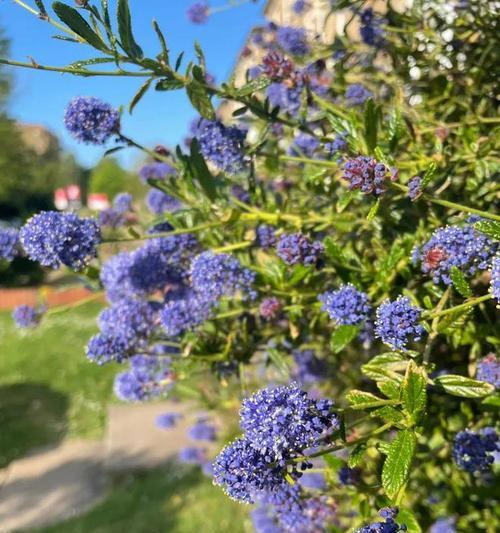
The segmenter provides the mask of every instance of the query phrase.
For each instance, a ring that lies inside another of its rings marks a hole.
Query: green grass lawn
[[[197,469],[173,465],[164,469],[158,469],[153,472],[122,476],[115,478],[109,496],[85,515],[48,528],[37,529],[35,533],[222,533],[242,533],[246,531],[244,523],[244,506],[231,501]]]
[[[0,468],[37,447],[56,443],[64,438],[99,438],[103,432],[108,401],[113,401],[112,384],[116,369],[115,365],[99,367],[85,359],[84,347],[90,336],[96,332],[96,317],[101,305],[94,303],[88,303],[79,307],[47,317],[37,329],[27,331],[15,329],[9,313],[0,314],[0,425]],[[138,474],[120,476],[110,480],[108,493],[104,501],[84,515],[59,525],[37,531],[45,533],[181,533],[242,533],[246,508],[232,502],[197,469],[187,469],[178,465]]]

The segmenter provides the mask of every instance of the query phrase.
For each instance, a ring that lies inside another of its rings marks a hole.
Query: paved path
[[[187,420],[180,422],[177,427],[167,431],[156,428],[154,424],[155,417],[162,412],[175,411],[186,413],[186,407],[170,401],[152,404],[110,406],[109,410],[107,431],[103,441],[68,441],[57,447],[40,451],[13,463],[5,470],[0,470],[0,533],[9,533],[23,529],[56,523],[67,518],[80,514],[103,498],[105,494],[107,471],[126,471],[153,468],[176,456],[180,448],[189,443],[186,433]]]

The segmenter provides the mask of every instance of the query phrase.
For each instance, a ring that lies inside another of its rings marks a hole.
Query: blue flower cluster
[[[241,293],[243,297],[252,299],[256,297],[256,293],[253,289],[253,285],[255,278],[255,273],[246,268],[242,267],[239,261],[234,257],[228,254],[215,254],[209,251],[201,253],[193,259],[191,266],[191,279],[194,290],[205,298],[214,301],[219,299],[224,296],[232,296],[237,293]]]
[[[293,6],[293,11],[297,14],[301,14],[310,7],[310,4],[305,0],[295,0]]]
[[[408,343],[412,341],[418,341],[423,335],[425,330],[419,323],[421,316],[421,309],[412,305],[408,297],[399,296],[395,301],[385,300],[378,308],[376,312],[375,331],[375,335],[382,340],[382,342],[395,350],[406,350]]]
[[[376,522],[363,527],[357,530],[356,533],[396,533],[408,530],[405,525],[399,525],[395,520],[398,514],[398,508],[385,508],[381,509],[379,513],[381,517],[385,519],[385,522]]]
[[[274,227],[264,224],[262,224],[257,227],[256,232],[256,239],[257,245],[264,249],[269,248],[275,247],[277,242],[276,231]]]
[[[456,521],[455,517],[443,517],[445,518],[440,518],[430,526],[429,533],[456,533]]]
[[[312,158],[321,145],[317,138],[309,134],[303,133],[299,133],[294,139],[288,151],[289,155],[295,156]]]
[[[325,144],[325,150],[331,158],[335,153],[339,152],[343,152],[347,150],[348,146],[346,138],[346,134],[340,133],[336,135],[333,141]]]
[[[345,97],[346,99],[346,104],[350,107],[361,106],[368,99],[373,97],[373,94],[366,87],[361,84],[350,84],[346,89]]]
[[[196,135],[200,146],[200,150],[204,157],[218,168],[229,174],[236,174],[242,171],[246,166],[246,161],[243,147],[247,132],[237,127],[227,127],[219,121],[212,121],[204,119],[198,124]]]
[[[294,66],[292,62],[276,51],[271,51],[266,54],[262,60],[262,64],[259,69],[261,73],[268,77],[275,82],[280,82],[289,79],[294,73]]]
[[[323,244],[319,241],[310,241],[303,233],[294,233],[292,234],[282,234],[279,239],[276,249],[278,256],[288,265],[302,264],[308,266],[318,265],[321,256],[324,250]]]
[[[243,401],[240,413],[240,424],[245,433],[243,438],[236,440],[221,451],[214,461],[214,482],[223,487],[230,497],[243,502],[253,502],[255,498],[267,492],[274,492],[285,485],[284,476],[287,469],[287,461],[315,445],[320,437],[329,434],[338,428],[339,421],[333,410],[333,403],[328,400],[314,400],[294,382],[289,385],[263,389]],[[300,477],[295,467],[289,474],[293,477]],[[305,463],[302,468],[308,468]]]
[[[205,441],[212,442],[216,441],[217,437],[217,431],[216,426],[210,423],[206,417],[200,417],[197,421],[188,431],[188,436],[192,439],[198,441]]]
[[[305,384],[317,382],[328,377],[328,366],[324,359],[319,359],[313,350],[294,350],[292,354],[295,362],[296,367],[293,371],[293,377],[299,382]]]
[[[121,213],[125,213],[132,210],[132,206],[133,198],[130,193],[123,192],[116,195],[113,201],[113,207],[117,212]]]
[[[154,161],[154,162],[143,165],[139,171],[139,176],[143,183],[147,183],[149,179],[150,180],[164,180],[168,176],[175,175],[176,171],[172,166],[164,162]]]
[[[163,429],[170,429],[174,427],[180,419],[184,418],[180,413],[172,412],[167,412],[161,414],[157,416],[155,420],[155,424],[158,428]]]
[[[120,373],[115,377],[114,390],[117,397],[125,401],[143,401],[157,398],[166,394],[173,384],[173,377],[171,369],[171,360],[167,357],[161,357],[149,355],[135,355],[129,359],[130,366],[128,370]]]
[[[303,28],[288,26],[278,27],[276,34],[276,40],[280,47],[286,52],[292,55],[299,56],[305,56],[309,51],[309,47],[305,30]]]
[[[181,202],[177,199],[171,196],[156,188],[152,188],[148,193],[146,197],[146,202],[147,206],[152,213],[157,215],[161,215],[166,212],[173,212],[177,210],[181,207]]]
[[[495,459],[493,454],[500,451],[500,444],[499,437],[495,429],[491,427],[487,427],[477,432],[469,430],[465,430],[458,433],[454,440],[452,454],[454,460],[458,467],[471,473],[482,473],[490,471]]]
[[[205,299],[194,291],[189,290],[174,291],[171,295],[167,295],[167,300],[161,312],[160,318],[162,327],[169,336],[176,337],[189,330],[193,329],[210,318],[214,305],[213,301]]]
[[[201,466],[205,464],[207,460],[207,456],[205,448],[193,447],[186,447],[181,449],[178,456],[179,460],[184,463],[196,465]]]
[[[99,333],[92,337],[87,344],[86,349],[87,359],[100,365],[114,361],[121,363],[130,356],[131,356],[134,350],[134,343],[129,340],[120,337],[109,333]]]
[[[358,468],[351,468],[347,465],[343,465],[340,469],[338,473],[339,483],[344,486],[355,485],[359,483],[361,475],[361,470]]]
[[[20,241],[25,251],[32,260],[40,262],[42,265],[57,269],[63,264],[76,271],[82,270],[97,254],[97,247],[101,240],[101,236],[99,226],[96,221],[90,218],[80,218],[72,213],[61,213],[52,211],[41,212],[29,219],[20,232]]]
[[[0,226],[0,260],[5,260],[9,262],[13,260],[17,256],[19,252],[19,230],[10,227],[6,227]]]
[[[99,213],[98,222],[101,227],[107,226],[115,229],[121,226],[126,222],[126,218],[125,214],[129,211],[132,211],[132,203],[133,199],[131,194],[123,192],[115,196],[112,207],[105,209]]]
[[[360,14],[360,20],[361,24],[360,29],[360,34],[364,43],[370,46],[377,47],[382,47],[385,42],[385,32],[381,26],[386,22],[383,18],[375,14],[372,8],[365,8]]]
[[[64,118],[65,126],[73,137],[78,141],[91,144],[102,145],[113,135],[118,134],[120,129],[120,114],[108,104],[94,97],[75,97],[69,104],[66,110]]]
[[[12,313],[12,317],[15,323],[16,327],[23,329],[27,328],[36,327],[39,323],[42,317],[45,310],[44,308],[35,309],[34,307],[24,304],[18,306],[14,309]]]
[[[371,311],[371,307],[368,302],[368,298],[367,294],[357,289],[351,284],[347,284],[334,291],[328,291],[319,295],[318,300],[322,302],[322,310],[327,312],[332,320],[341,325],[354,325],[359,324],[367,320]]]
[[[196,2],[189,7],[186,13],[189,21],[195,24],[202,24],[206,22],[209,16],[209,8],[207,3],[201,2]]]
[[[413,176],[408,183],[408,197],[409,197],[411,201],[415,201],[422,193],[422,178],[419,176]]]
[[[374,158],[362,156],[355,157],[357,158],[347,160],[344,166],[344,173],[342,178],[349,182],[349,189],[354,190],[358,189],[365,194],[371,194],[378,196],[384,193],[387,187],[388,169],[384,164],[377,162]]]
[[[491,384],[496,388],[500,388],[500,361],[494,353],[491,353],[478,361],[477,368],[476,377],[477,379]]]
[[[478,271],[490,268],[493,259],[498,249],[498,244],[483,234],[476,230],[472,224],[468,223],[461,226],[446,226],[435,231],[429,240],[421,249],[416,248],[413,253],[414,263],[421,262],[423,272],[430,275],[436,284],[440,282],[451,285],[450,271],[453,266],[457,267],[463,274],[469,277],[475,275]]]
[[[498,255],[493,258],[491,268],[491,293],[496,301],[500,306],[500,255]]]

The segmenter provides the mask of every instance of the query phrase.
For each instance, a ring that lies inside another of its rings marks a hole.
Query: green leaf
[[[407,509],[401,509],[400,507],[397,518],[397,523],[401,525],[405,524],[407,533],[422,533],[422,529],[417,520],[413,512]]]
[[[461,270],[459,270],[456,266],[452,266],[450,270],[450,277],[455,288],[463,297],[467,298],[472,296],[472,291],[468,282]]]
[[[396,387],[403,381],[403,376],[397,372],[405,371],[407,363],[402,356],[394,352],[388,352],[377,356],[361,367],[362,373],[368,377],[376,381],[383,381],[387,380],[395,382]]]
[[[439,387],[443,389],[448,393],[455,396],[470,398],[478,398],[486,396],[490,394],[495,390],[494,386],[488,383],[463,376],[450,374],[448,375],[440,376],[434,379],[435,384]]]
[[[429,184],[436,174],[437,166],[435,162],[431,162],[427,168],[422,178],[421,185],[421,190],[422,190]]]
[[[349,264],[343,252],[341,247],[334,241],[332,237],[326,237],[323,242],[325,247],[325,251],[328,256],[335,261],[339,262],[340,264],[344,265]]]
[[[290,372],[290,369],[284,357],[278,349],[271,348],[266,351],[267,354],[278,370],[283,376],[288,377]]]
[[[134,96],[129,105],[129,113],[132,114],[133,110],[135,107],[145,94],[149,88],[153,80],[153,78],[148,78],[150,79],[146,80]]]
[[[159,91],[163,91],[176,90],[184,87],[185,83],[172,76],[173,77],[167,77],[158,81],[155,85],[155,90]]]
[[[110,50],[104,42],[88,23],[80,14],[77,10],[61,2],[53,2],[52,7],[58,18],[87,43],[97,49],[110,54]]]
[[[35,3],[39,10],[39,17],[42,18],[47,18],[48,15],[44,4],[42,0],[35,0]]]
[[[488,236],[500,242],[500,222],[495,221],[491,220],[481,220],[474,225],[475,229]]]
[[[378,125],[380,114],[380,109],[376,106],[371,98],[366,101],[365,108],[364,117],[365,135],[365,139],[367,146],[368,152],[372,153],[377,145],[378,129]]]
[[[327,454],[322,457],[330,470],[337,471],[345,464],[343,460],[336,456],[332,454]]]
[[[209,95],[206,89],[202,84],[195,80],[191,80],[186,87],[187,94],[193,106],[200,114],[204,118],[211,120],[215,120],[215,112]]]
[[[359,331],[359,327],[354,325],[341,325],[335,329],[332,333],[330,340],[330,346],[334,353],[339,353],[348,344],[357,337]]]
[[[143,52],[140,46],[136,42],[133,35],[131,17],[128,2],[128,0],[118,0],[117,14],[118,22],[118,29],[122,48],[131,58],[143,58]]]
[[[295,266],[293,271],[288,282],[288,286],[294,286],[304,279],[307,275],[311,273],[313,269],[304,265],[300,264]]]
[[[485,405],[491,406],[496,408],[500,408],[500,394],[497,393],[487,397],[481,402],[484,406]]]
[[[390,422],[398,424],[404,421],[404,415],[399,411],[395,408],[391,406],[385,406],[371,412],[370,415],[372,417],[378,417],[382,419],[386,422]]]
[[[198,142],[195,137],[191,142],[191,156],[189,159],[189,168],[193,177],[199,184],[210,201],[214,201],[217,197],[216,186],[216,182],[214,177],[209,170],[205,161],[200,152]]]
[[[384,462],[382,473],[382,483],[386,493],[389,498],[394,499],[406,482],[408,478],[416,447],[416,436],[411,430],[404,430],[399,432],[397,436],[390,446],[389,452]]]
[[[373,205],[371,207],[366,217],[368,221],[371,221],[375,217],[379,210],[381,201],[380,198],[377,198],[377,199]]]
[[[269,86],[271,82],[268,77],[258,77],[235,91],[235,96],[240,97],[249,96],[247,95],[252,95],[256,92],[265,88]]]
[[[372,408],[379,407],[387,401],[371,393],[355,389],[352,389],[346,396],[347,400],[353,408],[358,409],[368,409]]]
[[[169,51],[166,42],[166,40],[160,27],[157,21],[153,20],[152,22],[153,28],[156,33],[160,43],[162,51],[160,59],[167,65],[169,65]]]
[[[387,398],[392,399],[400,399],[400,386],[393,381],[377,381],[377,387]]]
[[[424,410],[426,406],[427,396],[426,388],[427,382],[426,374],[424,369],[419,367],[411,360],[408,365],[406,374],[402,386],[402,394],[403,406],[410,415],[414,415]]]
[[[366,444],[357,444],[350,453],[348,460],[348,465],[350,468],[354,468],[358,466],[362,463],[364,454],[367,448]]]

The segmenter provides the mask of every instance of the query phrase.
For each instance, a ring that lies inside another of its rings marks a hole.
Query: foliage
[[[54,255],[69,258],[83,250],[88,284],[104,289],[113,311],[99,318],[100,333],[90,341],[86,353],[91,361],[131,363],[118,377],[121,398],[156,397],[173,390],[195,399],[234,427],[240,402],[242,435],[221,451],[215,462],[215,481],[236,499],[259,502],[258,512],[279,531],[316,531],[427,530],[438,518],[456,516],[458,531],[496,531],[492,484],[498,402],[495,384],[475,379],[477,360],[497,348],[496,307],[498,269],[490,270],[498,250],[498,221],[493,202],[498,192],[498,119],[495,113],[495,46],[498,42],[498,20],[493,2],[415,2],[402,13],[388,4],[385,14],[362,9],[364,2],[332,2],[332,12],[350,7],[345,27],[331,44],[309,38],[304,31],[267,25],[255,31],[266,61],[257,60],[242,87],[231,81],[216,88],[207,75],[204,53],[196,43],[194,60],[184,64],[183,54],[171,62],[167,39],[155,22],[160,52],[150,58],[140,45],[126,0],[119,0],[115,25],[105,1],[98,7],[82,1],[80,10],[56,1],[53,9],[69,39],[92,46],[97,58],[55,70],[81,75],[146,77],[129,107],[130,111],[151,91],[185,90],[200,119],[193,124],[188,149],[150,150],[108,124],[112,111],[104,103],[88,99],[70,133],[102,143],[99,131],[116,138],[115,149],[138,148],[176,170],[146,179],[149,185],[179,201],[154,219],[145,216],[113,235],[104,228],[95,247],[103,264],[88,253],[89,235],[61,237]],[[214,107],[218,100],[236,102],[232,126],[221,124]],[[322,474],[320,493],[308,489],[302,471],[312,467]],[[337,476],[345,465],[361,469],[350,485]],[[204,461],[205,451],[189,451],[190,460]],[[311,396],[294,384],[281,388],[292,378],[302,383]],[[132,312],[138,301],[148,308],[144,314]],[[360,23],[360,34],[352,37],[351,22]],[[204,22],[211,11],[206,7],[196,23]],[[106,108],[102,124],[95,118]]]

